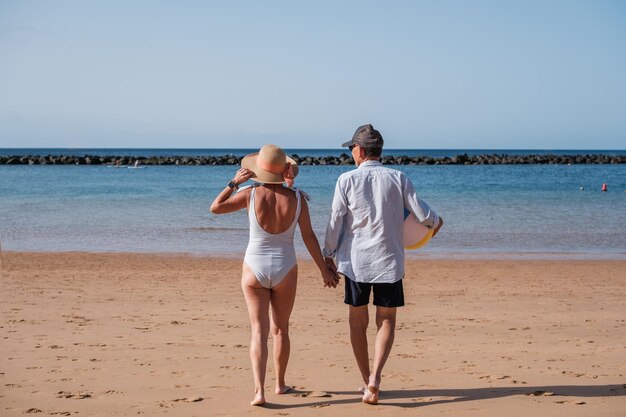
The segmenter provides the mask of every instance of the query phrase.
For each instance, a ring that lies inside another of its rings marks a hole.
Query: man
[[[382,370],[393,346],[396,318],[396,308],[404,305],[402,281],[404,274],[403,224],[405,208],[424,225],[437,233],[443,222],[427,205],[417,197],[413,184],[404,173],[383,166],[380,161],[384,141],[380,133],[369,124],[358,127],[352,139],[341,146],[349,148],[352,153],[357,169],[342,174],[337,181],[332,206],[331,216],[326,232],[324,254],[327,265],[332,268],[336,265],[337,271],[345,276],[345,303],[349,305],[350,337],[354,355],[365,385],[362,390],[364,403],[377,404]],[[367,330],[369,320],[368,307],[371,290],[376,312],[377,332],[372,370],[370,370],[368,349]]]

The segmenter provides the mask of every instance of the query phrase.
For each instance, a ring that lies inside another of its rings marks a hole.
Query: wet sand
[[[623,416],[626,409],[626,261],[528,260],[409,260],[405,284],[406,306],[399,311],[395,345],[384,371],[380,406],[363,405],[357,392],[360,380],[349,342],[346,306],[342,303],[343,289],[323,289],[321,278],[311,262],[300,262],[300,283],[291,327],[292,353],[286,381],[295,387],[293,394],[273,395],[273,366],[269,360],[267,406],[251,407],[253,384],[248,353],[249,333],[247,313],[239,285],[241,260],[173,255],[1,253],[0,406],[1,416],[46,415],[96,416],[166,415],[171,416],[411,416],[415,415],[512,416]],[[376,330],[370,329],[370,343]]]

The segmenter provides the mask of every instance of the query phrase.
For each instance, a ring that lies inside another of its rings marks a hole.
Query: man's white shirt
[[[401,280],[404,274],[403,224],[405,208],[427,227],[432,229],[438,222],[438,216],[425,202],[419,199],[411,181],[403,172],[385,167],[379,162],[370,160],[361,163],[357,169],[342,174],[337,181],[332,206],[331,217],[326,230],[324,249],[324,256],[335,258],[338,271],[356,282],[377,283],[392,283]]]

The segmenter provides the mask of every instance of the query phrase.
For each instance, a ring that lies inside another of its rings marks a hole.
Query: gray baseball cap
[[[358,145],[364,148],[382,148],[384,143],[382,135],[370,124],[366,124],[357,128],[351,140],[342,144],[341,147],[347,147],[355,145]]]

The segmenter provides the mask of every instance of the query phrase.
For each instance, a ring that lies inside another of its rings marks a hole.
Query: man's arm
[[[416,217],[419,222],[428,228],[432,229],[439,225],[439,216],[422,200],[417,195],[415,189],[409,178],[403,174],[402,179],[404,202],[404,206]]]
[[[328,258],[333,259],[336,253],[343,226],[344,216],[347,212],[347,204],[345,196],[338,180],[336,185],[331,210],[331,214],[329,222],[326,229],[325,240],[323,252],[324,257],[327,258],[327,264],[329,263]]]

